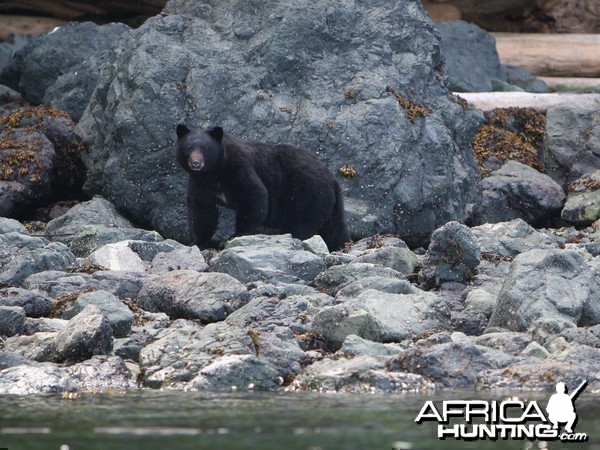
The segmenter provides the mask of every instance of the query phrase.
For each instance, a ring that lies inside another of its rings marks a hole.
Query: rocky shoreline
[[[209,3],[171,0],[163,12],[134,30],[122,24],[67,24],[36,38],[10,39],[0,46],[0,394],[84,393],[141,389],[309,391],[328,392],[415,392],[452,388],[552,390],[559,380],[571,387],[586,378],[589,392],[600,389],[600,130],[597,102],[555,105],[542,112],[527,108],[477,109],[451,90],[548,92],[547,85],[523,69],[500,64],[492,36],[472,25],[457,21],[434,26],[418,0],[397,2],[395,8],[376,2],[342,2],[334,9],[317,2],[305,10],[292,1],[266,1],[249,9],[242,0]],[[355,242],[331,254],[319,236],[303,241],[282,234],[232,238],[232,217],[223,212],[216,238],[224,247],[202,251],[189,245],[185,207],[185,176],[174,159],[174,125],[219,125],[246,139],[299,145],[318,155],[335,173],[344,192],[348,226]]]
[[[133,226],[104,199],[97,197],[74,207],[48,224],[47,238],[31,235],[19,221],[0,219],[0,334],[4,336],[0,358],[0,394],[19,394],[99,392],[151,388],[220,391],[243,390],[279,390],[333,392],[411,392],[475,386],[480,389],[550,389],[558,380],[573,385],[584,375],[591,391],[600,389],[600,299],[598,295],[600,260],[600,230],[571,228],[536,230],[521,220],[471,227],[451,221],[434,232],[429,248],[411,251],[399,237],[377,235],[352,244],[343,252],[329,253],[319,236],[303,242],[286,235],[236,237],[221,251],[200,251]]]

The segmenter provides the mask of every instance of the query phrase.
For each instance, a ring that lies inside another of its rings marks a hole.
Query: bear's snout
[[[202,152],[198,150],[195,150],[190,153],[188,160],[188,164],[189,168],[193,171],[200,171],[204,166],[204,160]]]

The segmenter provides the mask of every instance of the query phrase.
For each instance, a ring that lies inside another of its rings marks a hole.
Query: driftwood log
[[[23,16],[17,15],[0,15],[0,41],[5,40],[10,34],[25,35],[29,34],[38,35],[45,31],[46,29],[55,27],[64,24],[65,20],[48,17]]]
[[[508,33],[492,33],[496,40],[497,50],[502,64],[509,64],[522,67],[539,76],[566,77],[600,77],[600,34],[536,34],[524,33],[520,34]]]
[[[126,16],[130,17],[139,16],[149,16],[159,14],[167,0],[137,0],[133,1],[127,0],[46,0],[5,0],[0,2],[0,14],[14,13],[28,14],[40,16],[48,16],[65,20],[79,20],[83,18],[96,17]]]
[[[549,88],[564,91],[588,91],[592,90],[600,92],[600,78],[565,77],[539,77],[547,84]]]
[[[600,33],[600,1],[596,0],[425,0],[423,3],[426,9],[435,8],[433,16],[454,8],[458,11],[462,19],[476,24],[489,31],[552,33]],[[443,17],[448,17],[446,13]]]
[[[549,93],[545,94],[522,92],[479,92],[477,93],[457,93],[457,95],[480,110],[487,111],[498,108],[519,107],[524,108],[528,107],[543,111],[547,110],[552,107],[563,104],[574,104],[580,106],[588,105],[600,109],[600,94],[580,94],[558,93]]]

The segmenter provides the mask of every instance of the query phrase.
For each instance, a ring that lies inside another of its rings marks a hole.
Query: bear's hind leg
[[[333,251],[340,250],[344,247],[346,243],[351,242],[351,237],[346,224],[344,208],[343,195],[340,188],[336,184],[336,200],[329,216],[318,232],[326,243],[328,247],[329,251]]]
[[[236,209],[236,236],[244,235],[255,234],[260,226],[264,225],[268,212],[268,194],[267,190],[262,183],[255,183],[246,189],[243,196],[241,194],[238,200],[238,206]]]
[[[197,245],[200,249],[204,249],[206,245],[210,240],[216,230],[218,222],[218,211],[215,203],[203,202],[194,197],[188,196],[188,227],[192,242],[192,245]]]
[[[290,202],[290,206],[286,209],[283,220],[282,227],[282,232],[287,233],[291,233],[293,237],[302,240],[307,239],[319,233],[326,221],[331,207],[326,199],[322,198],[313,198],[303,202],[296,201]]]

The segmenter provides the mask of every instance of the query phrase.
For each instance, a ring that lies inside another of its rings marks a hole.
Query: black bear
[[[208,129],[190,129],[184,125],[178,125],[176,129],[178,139],[177,146],[177,158],[180,164],[189,173],[187,198],[189,227],[193,244],[205,248],[216,229],[218,220],[217,203],[236,210],[235,235],[255,234],[260,226],[268,227],[301,239],[306,239],[316,234],[321,235],[330,251],[341,249],[350,238],[344,218],[343,198],[340,186],[332,173],[322,162],[305,150],[287,145],[275,145],[241,140],[226,133],[219,127]]]

